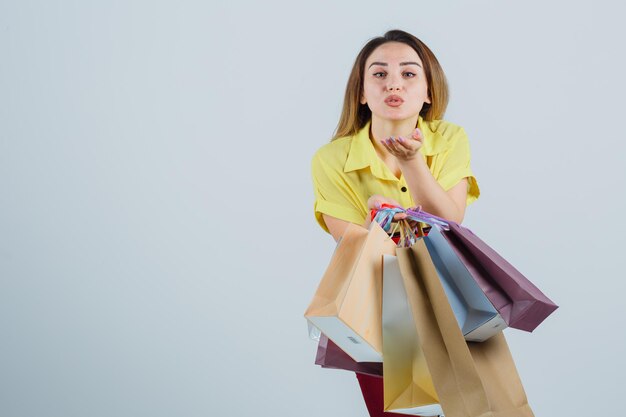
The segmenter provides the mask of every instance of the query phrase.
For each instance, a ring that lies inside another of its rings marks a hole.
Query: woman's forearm
[[[416,158],[406,161],[399,161],[400,167],[410,192],[412,198],[415,203],[421,206],[423,210],[440,217],[458,222],[462,221],[464,214],[464,207],[460,208],[450,195],[442,188],[433,176],[423,158],[419,154]]]

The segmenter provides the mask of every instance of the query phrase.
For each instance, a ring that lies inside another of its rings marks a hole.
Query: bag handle
[[[433,215],[422,210],[420,206],[406,210],[401,207],[384,203],[378,210],[374,209],[371,212],[371,220],[378,222],[385,231],[389,232],[393,218],[397,213],[406,213],[409,220],[425,223],[431,226],[437,226],[441,228],[448,229],[450,224],[455,222]]]
[[[404,219],[397,222],[395,222],[393,227],[390,232],[390,234],[386,240],[391,240],[393,235],[399,228],[400,236],[399,240],[396,246],[399,247],[409,247],[415,244],[421,238],[425,237],[425,234],[421,224],[418,222],[416,227],[414,230],[410,225],[408,220]]]
[[[433,215],[422,210],[420,205],[419,207],[407,209],[405,212],[410,219],[425,223],[431,226],[436,226],[447,229],[452,221]]]

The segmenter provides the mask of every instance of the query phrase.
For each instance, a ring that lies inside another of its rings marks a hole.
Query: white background
[[[348,1],[344,2],[151,2],[4,1],[0,3],[0,415],[4,417],[39,416],[367,416],[354,374],[314,367],[315,343],[307,339],[304,314],[335,245],[314,221],[310,161],[314,151],[329,140],[337,123],[351,64],[365,41],[395,27],[421,38],[438,56],[452,88],[446,119],[464,127],[470,138],[474,169],[483,195],[468,211],[465,223],[562,306],[532,334],[507,329],[508,340],[536,416],[617,415],[623,402],[625,292],[623,262],[625,158],[623,24],[624,9],[620,2],[534,1],[519,2]]]

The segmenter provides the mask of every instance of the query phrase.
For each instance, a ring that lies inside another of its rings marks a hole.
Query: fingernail
[[[378,210],[379,208],[380,210],[381,206],[379,202],[375,202],[375,206]]]
[[[402,137],[398,137],[398,141],[400,142],[404,142],[404,139]]]

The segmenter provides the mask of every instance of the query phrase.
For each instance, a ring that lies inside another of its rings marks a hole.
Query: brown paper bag
[[[332,341],[357,362],[382,362],[381,298],[382,294],[382,254],[395,254],[395,244],[377,222],[373,222],[368,230],[355,224],[349,224],[337,245],[329,265],[309,306],[305,313],[305,317]]]
[[[528,404],[525,392],[502,332],[483,342],[466,342],[460,329],[423,240],[420,240],[410,248],[398,248],[396,252],[400,268],[420,342],[439,400],[446,417],[530,417],[534,415]]]

